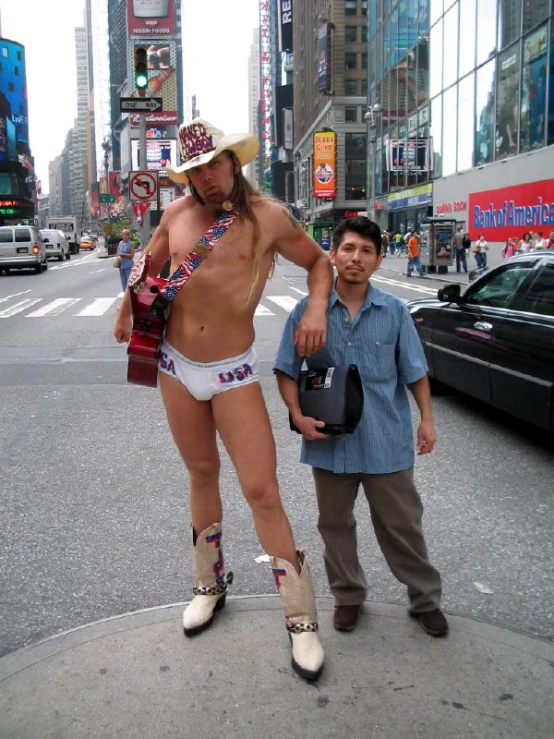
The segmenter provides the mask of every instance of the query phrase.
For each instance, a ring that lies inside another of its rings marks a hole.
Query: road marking
[[[267,308],[261,304],[258,304],[255,311],[255,316],[271,316],[275,315],[274,313]]]
[[[96,253],[92,253],[82,257],[78,261],[73,261],[63,264],[48,267],[51,270],[56,270],[65,269],[78,266],[87,265],[89,261],[93,258],[98,258]]]
[[[97,298],[78,313],[73,315],[80,317],[87,316],[100,316],[104,314],[118,298],[116,296],[112,298]]]
[[[20,302],[0,312],[0,318],[7,318],[12,316],[34,305],[42,300],[40,297],[35,299],[27,299]]]
[[[79,302],[80,298],[58,298],[45,305],[25,317],[30,318],[36,318],[48,316],[56,316],[63,312],[67,308],[76,303]]]
[[[18,296],[31,292],[31,288],[30,289],[13,294],[4,297],[0,299],[0,303],[6,302],[11,299]]]
[[[310,293],[307,292],[291,286],[291,289],[295,291],[304,296],[306,296]]]
[[[407,283],[389,278],[373,275],[371,278],[372,281],[380,282],[385,284],[389,284],[409,290],[418,292],[434,296],[437,294],[437,289],[432,288],[417,284]],[[420,279],[418,278],[409,278],[412,279]]]
[[[275,303],[286,311],[290,313],[294,308],[299,301],[291,296],[286,295],[284,296],[269,296],[269,295],[265,297]]]

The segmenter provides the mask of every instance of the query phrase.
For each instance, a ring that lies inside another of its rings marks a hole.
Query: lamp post
[[[375,221],[375,204],[376,186],[375,182],[376,178],[376,149],[377,127],[377,120],[381,113],[381,105],[376,101],[372,106],[368,106],[364,114],[364,119],[368,125],[369,158],[371,182],[370,196],[367,200],[367,213],[371,220]]]
[[[104,151],[104,162],[105,184],[106,193],[109,193],[109,155],[111,151],[111,146],[109,136],[106,135],[103,140],[101,145]],[[106,216],[108,219],[109,213],[109,203],[105,203],[106,207]]]

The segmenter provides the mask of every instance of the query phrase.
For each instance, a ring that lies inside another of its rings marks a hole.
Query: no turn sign
[[[158,181],[157,173],[148,171],[135,171],[130,173],[129,185],[130,201],[135,202],[148,203],[157,201]]]

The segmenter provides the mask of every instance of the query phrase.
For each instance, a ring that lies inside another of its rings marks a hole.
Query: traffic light
[[[134,49],[135,65],[135,85],[138,91],[139,97],[144,97],[148,83],[147,54],[147,49],[143,47],[139,47]]]

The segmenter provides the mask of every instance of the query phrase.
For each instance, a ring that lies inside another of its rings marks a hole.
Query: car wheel
[[[41,274],[43,270],[43,266],[42,263],[39,264],[34,267],[36,273]]]
[[[63,261],[63,253],[60,253],[58,256],[58,261]]]
[[[68,260],[70,259],[70,251],[68,250],[65,256],[65,259]]]

